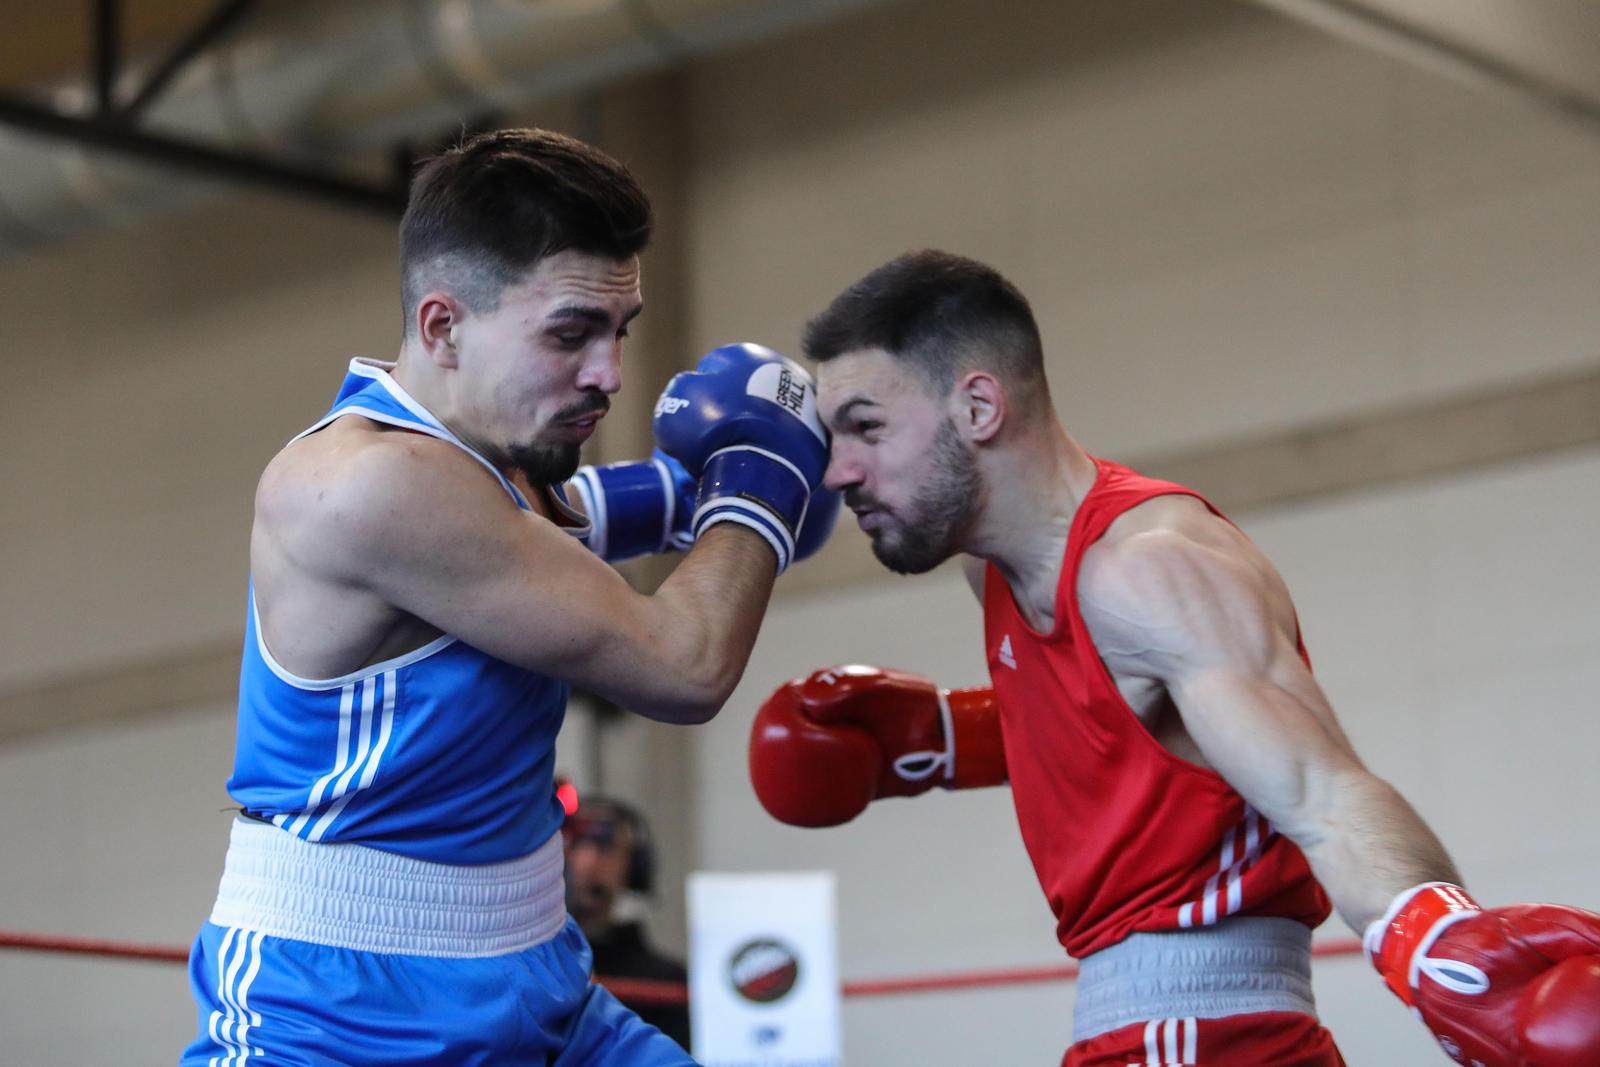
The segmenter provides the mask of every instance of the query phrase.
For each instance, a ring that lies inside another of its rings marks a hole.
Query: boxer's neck
[[[1053,416],[984,457],[984,503],[967,552],[995,563],[1031,623],[1045,622],[1039,629],[1050,629],[1067,538],[1078,509],[1096,481],[1097,471],[1093,460]]]

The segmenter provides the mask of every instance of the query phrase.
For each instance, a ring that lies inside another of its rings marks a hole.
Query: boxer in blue
[[[657,455],[648,461],[578,470],[577,455],[618,389],[625,327],[641,308],[638,256],[651,231],[648,199],[624,168],[587,144],[541,130],[479,135],[420,170],[400,232],[405,333],[396,363],[353,362],[332,409],[272,459],[258,485],[232,794],[239,806],[216,902],[190,953],[200,1033],[181,1058],[184,1065],[672,1065],[692,1063],[681,1048],[590,982],[590,949],[565,911],[553,745],[573,683],[661,722],[700,723],[716,713],[742,674],[776,574],[820,545],[837,514],[837,496],[817,492],[828,451],[808,374],[780,355],[750,344],[718,349],[671,383],[656,406]],[[607,562],[676,546],[688,552],[654,596],[636,594]]]

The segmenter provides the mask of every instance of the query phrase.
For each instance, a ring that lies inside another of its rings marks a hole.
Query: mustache
[[[609,397],[602,393],[595,393],[581,402],[557,412],[552,421],[557,422],[577,421],[594,414],[604,414],[608,412],[610,407]]]
[[[844,490],[843,495],[843,500],[846,506],[853,512],[878,508],[880,503],[876,497],[870,493],[855,487]]]

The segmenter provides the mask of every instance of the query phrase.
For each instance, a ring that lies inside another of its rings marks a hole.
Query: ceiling
[[[410,126],[427,127],[426,98],[438,98],[442,63],[449,83],[484,90],[475,62],[498,48],[497,83],[487,88],[530,96],[593,83],[662,59],[683,59],[888,0],[413,0],[2,0],[6,30],[0,43],[0,256],[80,231],[154,196],[150,177],[124,175],[116,165],[132,156],[157,167],[195,169],[192,148],[212,156],[198,162],[212,172],[250,181],[284,160],[279,142],[347,157],[360,146],[392,155]],[[1264,8],[1416,64],[1497,87],[1600,127],[1600,1],[1575,0],[1236,0]],[[76,116],[52,130],[61,101],[26,91],[45,86],[95,86],[99,19],[113,17],[120,80],[116,98],[124,106],[137,95],[149,70],[205,24],[239,11],[224,48],[259,57],[264,49],[245,47],[269,35],[278,60],[242,90],[237,77],[223,88],[235,95],[219,103],[200,100],[191,82],[167,84],[151,105],[152,122],[86,123]],[[268,175],[294,190],[391,211],[393,189],[347,188],[335,174]],[[440,48],[454,45],[449,27],[473,23],[483,32],[463,49],[420,56],[401,67],[394,45],[408,45],[407,20],[428,22]],[[217,155],[240,148],[237,130],[217,126],[238,100],[264,106],[238,128],[270,135],[248,167]],[[79,157],[58,150],[64,140],[94,146],[103,205],[77,202]],[[179,137],[183,144],[153,145],[152,130]],[[711,28],[696,39],[688,30],[701,24]],[[1086,5],[1121,0],[1075,0]]]

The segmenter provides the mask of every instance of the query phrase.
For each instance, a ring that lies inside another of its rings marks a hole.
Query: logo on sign
[[[759,938],[746,943],[734,952],[728,963],[728,976],[731,985],[739,995],[754,1003],[768,1004],[778,1001],[792,991],[799,977],[799,961],[795,951],[780,941],[770,938]]]

